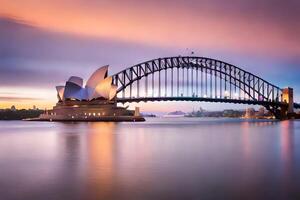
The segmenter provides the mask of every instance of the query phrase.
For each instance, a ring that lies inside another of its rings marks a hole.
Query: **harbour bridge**
[[[292,115],[294,108],[300,108],[300,104],[293,102],[293,88],[281,88],[251,73],[231,64],[218,60],[204,57],[184,56],[178,56],[176,57],[168,57],[155,59],[144,62],[125,69],[117,73],[112,76],[113,84],[117,86],[117,93],[116,102],[121,103],[131,102],[164,101],[195,101],[229,103],[257,105],[263,106],[268,110],[278,119],[285,119]]]

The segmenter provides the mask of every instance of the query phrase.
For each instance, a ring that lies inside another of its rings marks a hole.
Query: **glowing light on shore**
[[[239,96],[239,95],[240,94],[236,93],[234,95],[237,100]]]
[[[229,92],[226,90],[225,89],[224,95],[225,97],[229,97]]]

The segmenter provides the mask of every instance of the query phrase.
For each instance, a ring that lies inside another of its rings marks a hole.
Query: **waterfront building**
[[[253,108],[247,108],[245,114],[245,118],[254,118],[255,116],[255,109]]]
[[[108,66],[101,67],[92,74],[88,80],[85,86],[83,86],[83,81],[82,77],[72,76],[66,82],[64,86],[56,86],[58,101],[52,110],[48,110],[38,118],[32,119],[28,119],[31,120],[63,121],[144,121],[144,118],[140,116],[139,107],[134,111],[125,109],[127,108],[117,106],[115,99],[116,98],[117,86],[112,84],[112,77],[108,75]]]
[[[259,117],[263,117],[266,113],[266,111],[264,107],[260,107],[256,115]]]

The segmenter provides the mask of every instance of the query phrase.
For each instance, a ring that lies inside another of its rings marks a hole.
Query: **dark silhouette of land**
[[[36,110],[32,109],[27,110],[25,109],[16,110],[8,109],[7,109],[4,109],[0,110],[0,120],[22,120],[28,118],[33,118],[37,117],[45,111],[37,109]]]

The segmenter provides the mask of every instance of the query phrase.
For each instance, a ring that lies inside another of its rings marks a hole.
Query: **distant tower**
[[[286,103],[288,103],[288,107],[287,111],[288,113],[292,113],[294,112],[294,108],[293,93],[293,88],[287,87],[289,88],[284,88],[282,91],[282,101]]]
[[[36,110],[37,109],[35,105],[33,105],[33,110]]]

